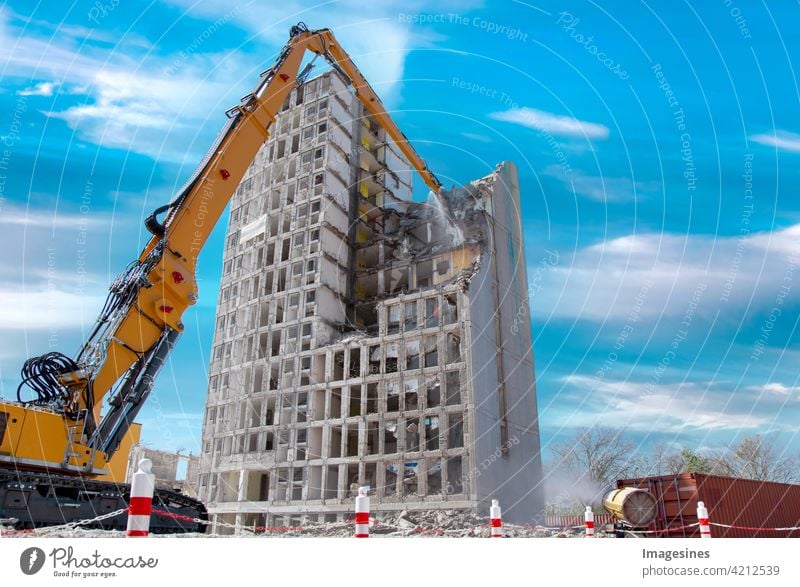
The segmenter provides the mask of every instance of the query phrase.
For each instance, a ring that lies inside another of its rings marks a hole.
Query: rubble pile
[[[490,533],[489,519],[469,513],[452,510],[443,511],[439,510],[375,514],[370,529],[370,535],[374,537],[397,537],[418,536],[463,538],[480,537],[489,537]],[[504,536],[519,538],[560,538],[583,537],[583,528],[555,529],[532,525],[503,524]],[[350,537],[353,533],[353,522],[339,522],[337,523],[322,523],[305,525],[302,529],[282,534],[289,536],[337,537]],[[603,532],[598,532],[598,536],[602,537]]]
[[[465,538],[488,538],[490,534],[489,519],[466,512],[453,510],[439,510],[390,513],[376,513],[371,521],[370,533],[371,537],[442,537]],[[354,529],[353,520],[329,523],[311,522],[300,527],[283,530],[277,529],[262,534],[243,527],[240,537],[333,537],[347,538],[353,536]],[[583,528],[555,529],[532,525],[518,525],[503,522],[503,532],[506,537],[515,538],[583,538]],[[107,538],[125,538],[125,532],[79,528],[50,531],[42,529],[36,531],[8,534],[4,530],[4,536],[25,537],[86,538],[102,537]],[[174,535],[152,535],[152,537],[202,538],[213,537],[208,534],[187,533]],[[605,538],[604,532],[597,530],[596,537]],[[236,537],[229,535],[220,537],[231,538]]]

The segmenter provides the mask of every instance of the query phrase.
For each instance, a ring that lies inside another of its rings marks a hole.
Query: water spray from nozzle
[[[462,228],[456,221],[451,208],[444,188],[440,187],[437,191],[430,190],[428,200],[432,202],[432,206],[436,212],[436,217],[441,223],[446,232],[452,238],[452,246],[458,246],[462,244],[464,240]]]

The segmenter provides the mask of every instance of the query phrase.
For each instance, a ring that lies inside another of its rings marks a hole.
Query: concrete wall
[[[506,520],[530,523],[543,514],[544,504],[538,423],[524,247],[519,212],[519,192],[516,166],[505,162],[493,180],[491,206],[493,224],[489,246],[492,254],[484,256],[480,271],[471,281],[468,294],[470,298],[471,368],[474,407],[472,433],[473,488],[484,512],[488,509],[491,499],[500,500]],[[507,425],[507,440],[503,443],[501,428],[501,385],[505,383],[505,418]]]

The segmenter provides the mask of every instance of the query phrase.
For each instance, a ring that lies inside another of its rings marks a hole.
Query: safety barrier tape
[[[565,532],[571,530],[575,530],[582,529],[586,528],[582,525],[580,526],[558,527],[541,527],[537,529],[532,529],[535,531],[541,530],[545,531],[554,532]]]
[[[765,527],[753,527],[733,525],[711,522],[708,525],[726,528],[750,531],[787,531],[787,532],[800,530],[800,527],[769,528]],[[684,526],[667,528],[668,529],[643,531],[633,530],[627,530],[625,531],[634,534],[642,534],[669,533],[699,526],[699,523],[695,523]]]
[[[733,529],[737,529],[751,531],[793,531],[800,530],[800,527],[769,528],[765,527],[750,527],[734,525],[730,525],[712,522],[710,522],[710,526],[715,526]]]
[[[42,535],[65,530],[69,530],[104,520],[125,513],[128,509],[121,509],[94,518],[77,521],[61,525],[31,529],[15,530],[4,530],[1,536],[13,536],[27,534]],[[371,517],[370,523],[382,528],[387,528],[419,534],[445,535],[450,534],[463,534],[465,529],[443,529],[412,527],[407,527],[385,523]],[[770,531],[783,532],[800,531],[800,526],[788,527],[751,527],[710,522],[711,526],[749,531]],[[153,508],[152,513],[160,516],[203,525],[210,525],[214,522]],[[257,532],[300,532],[313,529],[313,526],[280,526],[276,527],[256,526],[253,530]],[[625,530],[631,534],[658,534],[669,533],[697,527],[699,522],[687,525],[659,530]],[[526,524],[517,526],[509,525],[506,529],[511,530],[518,528],[551,531],[560,531],[584,528],[580,525],[559,528]],[[218,521],[216,526],[249,531],[252,527],[234,525],[229,523]],[[485,524],[470,529],[479,529],[490,528],[490,524]],[[337,525],[346,525],[353,522],[352,518]]]
[[[167,511],[158,509],[152,509],[153,514],[178,520],[196,523],[204,525],[212,525],[213,522]],[[254,528],[250,526],[240,526],[239,530],[253,530],[263,532],[281,532],[302,531],[305,527],[293,527],[289,526],[281,527],[267,527],[257,526]],[[216,526],[221,526],[236,529],[236,525],[218,521]]]
[[[4,531],[2,535],[9,536],[24,534],[42,535],[65,530],[69,530],[120,515],[127,512],[127,508],[103,514],[94,518],[76,521],[56,526],[52,526],[30,529]]]

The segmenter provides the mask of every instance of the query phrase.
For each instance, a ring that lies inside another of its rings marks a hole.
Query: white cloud
[[[563,379],[567,389],[558,398],[556,407],[546,416],[551,420],[557,414],[564,426],[571,427],[598,424],[645,432],[656,430],[662,433],[684,433],[692,431],[711,432],[725,430],[738,430],[761,429],[770,424],[775,417],[774,413],[764,414],[754,410],[749,395],[746,402],[731,402],[732,390],[719,388],[711,384],[693,383],[658,384],[630,381],[599,380],[581,375],[571,375]]]
[[[197,52],[162,57],[153,52],[138,56],[142,49],[140,41],[131,48],[125,40],[116,45],[83,47],[76,51],[70,35],[47,37],[20,28],[16,19],[12,23],[7,12],[0,11],[0,45],[10,48],[0,54],[0,64],[6,84],[33,78],[40,82],[22,93],[44,95],[50,82],[41,80],[60,80],[60,90],[85,99],[69,108],[45,113],[49,116],[63,120],[83,139],[96,144],[138,152],[159,160],[194,161],[205,151],[214,133],[224,122],[223,112],[251,86],[261,64],[246,64],[247,59],[237,52],[219,55]]]
[[[233,8],[228,1],[197,2],[185,0],[172,0],[194,16],[209,19],[209,26],[184,48],[169,56],[150,51],[138,37],[129,43],[127,33],[117,46],[93,38],[92,47],[80,46],[71,35],[54,35],[40,27],[24,31],[25,18],[0,10],[0,45],[11,48],[0,55],[0,64],[6,81],[35,79],[40,84],[23,92],[53,91],[46,84],[55,79],[62,81],[62,91],[87,97],[84,102],[47,115],[65,121],[84,140],[105,146],[134,151],[162,161],[195,162],[205,151],[215,132],[224,123],[223,112],[251,88],[259,72],[266,68],[288,38],[288,28],[303,18],[332,27],[343,46],[389,106],[397,101],[406,57],[415,38],[414,29],[397,15],[423,7],[423,3],[364,3],[353,0],[319,5],[312,9],[291,1],[280,4],[254,3]],[[226,34],[238,27],[251,30],[257,35],[248,42],[247,53],[236,49],[219,55],[210,52],[209,36]]]
[[[712,316],[717,310],[734,311],[727,317],[745,319],[734,312],[754,312],[773,305],[784,281],[786,271],[797,264],[796,255],[800,254],[800,224],[772,232],[756,233],[745,237],[643,233],[622,236],[576,250],[572,256],[563,253],[557,265],[539,277],[532,307],[540,318],[563,317],[594,320],[625,319],[634,311],[642,318],[681,317],[687,312],[688,305],[696,298],[698,316]],[[792,288],[781,301],[788,304],[800,298],[800,292]],[[534,275],[536,267],[531,267],[528,275]]]
[[[232,10],[229,0],[211,0],[199,3],[194,0],[168,0],[173,4],[185,9],[193,15],[210,19],[228,18],[276,47],[283,45],[288,39],[288,30],[299,21],[305,21],[310,29],[328,27],[384,101],[390,106],[396,101],[402,83],[406,56],[413,46],[428,41],[419,35],[400,16],[422,10],[430,12],[450,7],[454,9],[457,4],[448,1],[426,2],[419,0],[392,0],[376,3],[364,2],[360,0],[343,0],[318,4],[310,7],[306,3],[290,0],[279,3],[263,2],[252,2],[243,10]],[[470,8],[462,5],[461,10]]]
[[[483,0],[385,0],[381,2],[365,2],[361,0],[340,0],[312,4],[296,0],[285,0],[280,3],[252,0],[242,7],[238,3],[234,9],[230,0],[167,0],[172,4],[184,9],[193,16],[212,20],[228,18],[279,47],[287,41],[290,27],[303,20],[310,29],[330,28],[372,85],[382,85],[386,89],[402,81],[402,73],[406,55],[413,46],[430,45],[433,40],[442,38],[437,31],[413,26],[411,17],[423,12],[428,13],[440,12],[447,13],[464,12],[484,5]]]
[[[105,59],[88,57],[84,54],[74,51],[69,43],[61,43],[66,40],[60,37],[38,36],[34,33],[23,34],[23,29],[9,11],[0,9],[0,42],[6,49],[0,53],[0,64],[3,68],[5,84],[11,78],[17,77],[29,80],[33,78],[51,80],[55,79],[63,81],[78,80],[84,82],[92,79],[94,73],[101,68]],[[12,17],[16,21],[11,24]]]
[[[635,182],[625,177],[588,176],[574,170],[570,174],[560,165],[550,165],[543,170],[544,174],[557,178],[567,186],[576,194],[600,202],[625,202],[635,200],[643,193],[652,193],[658,189],[658,184],[654,182]]]
[[[581,137],[589,139],[606,139],[609,135],[609,128],[601,124],[583,121],[572,117],[555,114],[527,107],[513,108],[504,112],[497,112],[489,114],[490,118],[497,120],[513,123],[557,136]]]
[[[479,134],[475,133],[466,132],[462,132],[461,135],[466,138],[472,140],[485,143],[489,143],[492,142],[492,139],[484,135]]]
[[[60,41],[68,42],[73,45],[81,45],[90,43],[111,46],[119,46],[122,42],[127,46],[137,47],[152,51],[153,46],[149,41],[130,30],[126,30],[124,36],[112,29],[100,29],[94,26],[90,27],[70,24],[58,20],[50,21],[37,19],[5,9],[5,13],[11,18],[24,24],[28,33],[40,32],[44,31],[51,37],[58,37]]]
[[[67,213],[61,213],[39,209],[26,209],[18,207],[7,206],[0,217],[0,225],[45,228],[55,229],[81,226],[85,227],[101,225],[109,220],[92,216]]]
[[[760,250],[775,253],[790,258],[800,255],[800,223],[774,232],[768,232],[754,233],[748,238],[748,242]]]
[[[60,84],[57,82],[44,82],[36,84],[36,85],[17,92],[18,95],[23,96],[40,96],[49,97],[53,95],[53,90]]]
[[[191,104],[186,103],[182,91],[193,87],[198,80],[178,79],[165,79],[142,72],[133,75],[124,71],[98,71],[93,80],[91,88],[85,90],[93,96],[86,103],[71,107],[64,111],[48,112],[48,116],[64,120],[85,139],[98,144],[141,152],[161,159],[172,154],[171,148],[164,153],[166,134],[173,126],[184,127],[191,121],[198,119],[199,113],[191,111]],[[177,149],[178,159],[182,160],[185,152]]]
[[[131,211],[122,203],[114,216],[92,209],[88,214],[77,214],[67,210],[77,210],[78,203],[61,200],[61,211],[7,205],[0,216],[0,249],[4,253],[0,261],[0,330],[7,332],[11,330],[63,329],[92,326],[106,296],[110,280],[138,251],[136,247],[136,231],[140,230],[139,213]],[[114,243],[125,252],[124,261],[117,261],[113,256]]]
[[[748,389],[758,393],[761,395],[765,394],[786,397],[791,396],[792,399],[800,400],[800,387],[796,386],[787,386],[782,383],[776,382],[772,382],[764,385],[750,386]]]
[[[63,289],[64,284],[54,282],[50,284],[42,283],[34,288],[20,288],[10,289],[7,284],[0,289],[0,330],[35,330],[44,329],[48,330],[81,327],[88,328],[93,324],[105,299],[105,291],[93,287],[91,295]]]
[[[148,155],[155,159],[180,162],[193,161],[207,148],[207,142],[224,120],[222,113],[249,84],[247,68],[236,53],[224,58],[194,56],[181,65],[177,73],[169,71],[169,64],[160,63],[155,69],[138,68],[97,71],[83,91],[90,97],[84,102],[62,111],[48,112],[49,116],[66,121],[83,139],[105,146],[129,150]]]
[[[795,152],[800,152],[800,135],[786,131],[776,130],[773,134],[766,133],[751,135],[750,140],[763,145],[770,146],[783,150]]]

